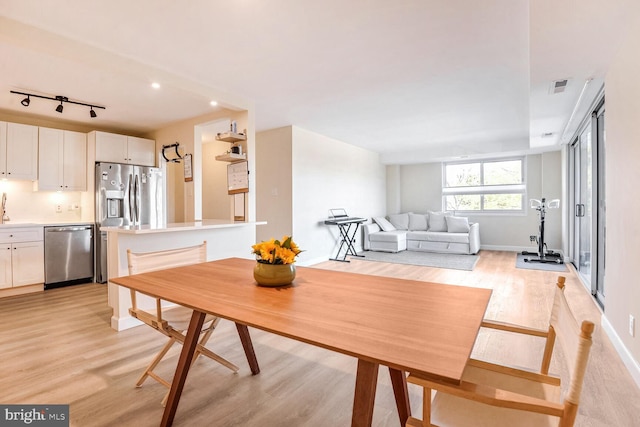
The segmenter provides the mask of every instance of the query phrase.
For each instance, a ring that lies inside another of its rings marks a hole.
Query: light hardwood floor
[[[109,327],[109,311],[105,285],[90,284],[52,290],[44,293],[0,300],[0,403],[70,403],[71,426],[157,426],[163,411],[160,401],[167,390],[150,379],[140,388],[133,387],[137,377],[164,342],[164,336],[144,326],[117,333]],[[205,358],[200,359],[191,370],[176,417],[175,426],[349,426],[356,366],[355,359],[284,338],[251,329],[254,345],[262,371],[258,376],[251,376],[234,325],[223,320],[209,343],[214,350],[240,366],[238,375]],[[317,265],[322,268],[494,289],[486,317],[543,328],[547,324],[557,273],[516,269],[514,252],[482,251],[480,260],[473,272],[354,260],[350,263],[328,262]],[[577,426],[603,426],[630,427],[640,425],[640,392],[600,327],[595,331],[592,355],[587,372]],[[533,368],[539,363],[542,346],[535,338],[517,339],[502,332],[482,330],[474,350],[474,357]],[[381,369],[374,413],[374,426],[399,426],[387,369]],[[600,324],[600,311],[570,269],[567,275],[567,295],[578,318],[588,318]],[[157,371],[170,379],[180,347],[176,347]],[[413,412],[420,414],[421,396],[419,390],[409,385]],[[559,372],[562,360],[560,353],[552,363],[552,371]]]

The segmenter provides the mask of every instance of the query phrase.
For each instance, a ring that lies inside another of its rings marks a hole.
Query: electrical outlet
[[[57,213],[61,213],[62,211],[62,205],[60,204],[56,204],[55,207]]]
[[[533,235],[530,235],[530,242],[535,242],[537,240],[537,236]]]
[[[635,335],[635,319],[633,315],[630,315],[629,318],[629,333],[633,338]]]

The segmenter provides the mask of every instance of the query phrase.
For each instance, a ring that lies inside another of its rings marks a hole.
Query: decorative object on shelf
[[[179,142],[175,142],[175,143],[168,145],[163,145],[161,154],[166,161],[172,163],[180,163],[180,161],[183,157],[180,154],[178,148],[179,150]],[[171,149],[169,148],[174,148],[175,150],[175,157],[169,158],[167,156],[165,152],[165,150]]]
[[[257,256],[257,262],[253,273],[255,281],[261,286],[281,286],[291,284],[295,278],[295,258],[301,251],[290,236],[284,236],[281,241],[273,239],[256,244],[252,246],[252,253]]]
[[[93,104],[70,100],[68,97],[59,95],[54,97],[46,96],[23,92],[15,91],[11,90],[10,93],[26,96],[20,103],[27,108],[30,104],[30,98],[32,97],[51,100],[61,103],[54,109],[59,113],[63,113],[63,103],[67,102],[66,103],[86,106],[90,108],[90,118],[96,118],[97,114],[94,110],[94,108],[106,109],[106,107],[94,104]]]

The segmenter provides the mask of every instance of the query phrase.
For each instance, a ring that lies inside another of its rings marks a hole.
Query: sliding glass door
[[[605,225],[604,168],[604,145],[605,141],[604,120],[604,100],[584,123],[569,150],[569,173],[570,192],[569,197],[572,208],[570,212],[570,245],[569,256],[583,282],[590,290],[600,304],[604,306],[605,233]]]
[[[591,171],[592,161],[591,138],[591,126],[589,122],[584,128],[572,146],[574,171],[574,248],[572,261],[586,286],[591,286],[591,270],[592,240],[591,231],[592,209],[592,188]]]

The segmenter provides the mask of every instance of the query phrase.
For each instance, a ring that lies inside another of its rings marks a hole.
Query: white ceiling
[[[631,15],[639,11],[635,0],[411,0],[269,0],[192,0],[183,3],[172,0],[111,0],[107,2],[19,0],[0,0],[0,110],[30,114],[140,133],[156,129],[174,121],[209,113],[212,98],[225,107],[242,108],[255,105],[256,131],[294,125],[379,152],[384,163],[409,163],[489,155],[497,152],[516,153],[557,149],[569,136],[598,90]],[[107,106],[90,120],[87,107],[66,105],[63,115],[56,112],[54,101],[33,100],[27,109],[19,104],[23,97],[8,93],[12,90],[66,96],[73,100]],[[569,78],[565,93],[549,94],[552,80]],[[591,79],[572,124],[566,126],[586,81]],[[161,82],[161,90],[150,89],[151,81]]]

